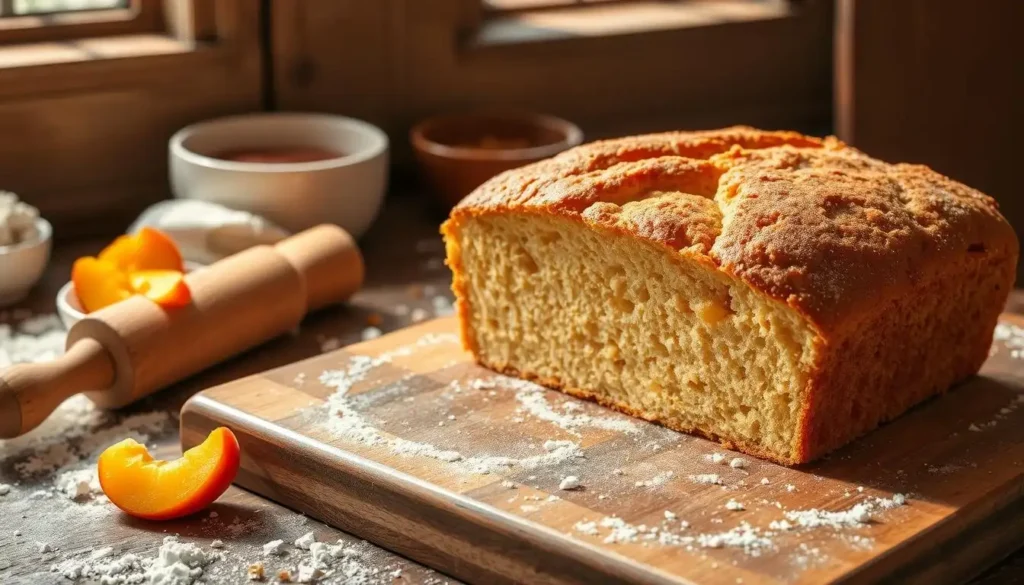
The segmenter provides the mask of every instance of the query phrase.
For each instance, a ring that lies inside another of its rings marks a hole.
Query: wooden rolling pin
[[[284,240],[273,246],[256,246],[185,276],[193,299],[189,306],[168,311],[139,295],[90,314],[69,329],[65,354],[54,362],[16,365],[0,372],[0,438],[13,438],[34,429],[64,400],[83,391],[98,406],[116,409],[297,327],[307,312],[347,300],[362,284],[364,269],[361,255],[350,235],[337,226],[321,225]]]

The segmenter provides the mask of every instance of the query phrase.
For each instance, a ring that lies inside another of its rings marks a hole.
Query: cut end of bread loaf
[[[776,459],[791,460],[796,447],[794,434],[815,354],[814,333],[800,314],[710,267],[686,258],[675,258],[626,235],[606,234],[558,217],[493,216],[469,222],[461,232],[461,258],[472,302],[467,318],[479,361],[494,369],[524,376],[676,428],[722,438]]]
[[[444,229],[465,345],[483,365],[580,396],[678,430],[702,435],[751,454],[786,464],[805,463],[837,447],[977,371],[986,356],[997,315],[1013,282],[1017,239],[990,199],[923,168],[887,165],[832,141],[739,128],[716,132],[657,135],[592,144],[491,180],[456,208]]]

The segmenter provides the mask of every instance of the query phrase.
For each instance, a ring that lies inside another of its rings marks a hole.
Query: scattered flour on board
[[[773,520],[766,529],[743,522],[728,530],[681,534],[678,530],[687,530],[691,525],[687,522],[680,522],[676,530],[668,523],[677,519],[675,513],[664,511],[665,521],[659,526],[633,525],[616,516],[609,516],[595,521],[583,519],[573,526],[577,533],[602,539],[605,544],[625,544],[655,542],[660,545],[682,547],[688,550],[725,548],[742,550],[747,556],[758,557],[766,551],[778,549],[773,539],[780,534],[799,529],[813,529],[825,527],[837,529],[861,527],[872,520],[871,513],[897,508],[906,504],[906,495],[896,494],[889,498],[870,498],[845,511],[833,512],[818,510],[796,510],[785,512],[786,519]],[[825,559],[818,549],[804,546],[790,557],[794,565],[805,568]],[[855,547],[868,548],[874,543],[871,538],[858,534],[842,534],[841,538]],[[743,505],[731,499],[726,507],[732,510],[743,510]]]
[[[548,401],[547,395],[550,390],[535,383],[507,376],[499,376],[483,381],[495,386],[514,390],[516,399],[520,406],[519,411],[544,421],[549,422],[578,437],[580,428],[593,428],[631,434],[639,433],[639,427],[627,417],[619,415],[605,416],[588,415],[581,412],[584,408],[581,402],[566,396],[557,408]]]
[[[643,525],[633,525],[616,516],[609,516],[596,521],[579,521],[573,527],[578,533],[600,538],[602,534],[601,529],[608,529],[602,541],[607,544],[627,544],[653,542],[665,546],[682,547],[691,551],[704,548],[731,548],[740,549],[752,556],[759,556],[763,551],[774,547],[772,540],[759,529],[745,522],[730,530],[691,535],[683,535],[669,529]],[[680,523],[680,529],[684,530],[688,528],[688,523]]]
[[[659,473],[652,478],[647,480],[641,480],[634,483],[634,487],[659,487],[664,485],[675,476],[673,471],[666,471]]]
[[[416,349],[442,343],[458,343],[457,336],[449,334],[429,334],[419,339],[414,343],[373,357],[356,355],[348,358],[348,362],[344,368],[324,371],[319,378],[320,383],[335,390],[326,403],[329,416],[327,424],[328,429],[337,435],[358,443],[385,446],[394,453],[401,455],[426,457],[453,464],[469,473],[488,474],[515,468],[527,469],[555,465],[583,457],[583,453],[578,444],[571,441],[548,441],[545,445],[545,452],[518,458],[505,456],[465,456],[457,451],[441,449],[431,444],[413,441],[385,434],[359,412],[354,401],[348,394],[357,384],[365,380],[374,369],[389,363],[398,357],[411,355]]]
[[[580,521],[575,524],[574,527],[575,530],[580,533],[592,536],[597,536],[599,533],[596,522],[590,521]]]
[[[798,510],[792,510],[785,512],[786,519],[803,528],[815,528],[824,527],[837,529],[848,527],[858,527],[872,521],[872,512],[879,510],[888,510],[905,505],[906,501],[906,496],[897,493],[890,498],[872,498],[856,504],[848,509],[834,512],[820,509]]]
[[[634,526],[615,516],[611,516],[600,519],[599,525],[604,528],[609,528],[610,531],[603,541],[606,543],[629,543],[636,542],[641,535],[646,531],[637,526]]]
[[[823,563],[827,560],[827,556],[822,553],[820,548],[811,546],[806,543],[799,543],[797,553],[791,557],[791,561],[798,569],[807,569],[816,565]]]
[[[730,460],[729,465],[731,468],[738,469],[743,469],[748,467],[748,462],[741,458],[734,458]]]
[[[501,389],[512,390],[519,405],[513,420],[518,423],[524,414],[555,425],[573,435],[580,436],[580,429],[589,428],[632,434],[640,433],[640,427],[627,416],[615,414],[607,415],[590,415],[583,412],[588,407],[600,410],[604,410],[571,397],[563,395],[558,395],[560,402],[554,406],[548,399],[549,393],[558,394],[540,385],[526,380],[504,375],[497,374],[484,378],[475,378],[468,382],[457,380],[450,383],[449,387],[453,393],[458,394],[468,389],[477,390],[492,390]]]
[[[695,483],[710,485],[721,485],[722,483],[721,477],[717,474],[698,474],[689,476],[689,479]]]
[[[706,548],[738,548],[752,556],[760,556],[763,550],[768,549],[774,546],[771,539],[761,534],[760,529],[752,526],[748,523],[744,522],[738,526],[727,531],[717,533],[701,534],[696,537],[699,545]]]
[[[1024,404],[1024,394],[1019,394],[1003,407],[987,421],[968,424],[968,430],[972,432],[982,432],[987,429],[994,427],[1014,413],[1019,408]]]

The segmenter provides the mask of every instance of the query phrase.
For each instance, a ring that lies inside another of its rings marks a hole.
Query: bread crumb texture
[[[717,131],[668,133],[592,143],[493,178],[458,205],[443,228],[464,344],[484,366],[535,381],[680,430],[703,435],[745,452],[789,465],[807,462],[842,445],[978,371],[987,356],[997,318],[1014,281],[1018,239],[992,198],[919,165],[882,163],[836,140],[737,127]]]

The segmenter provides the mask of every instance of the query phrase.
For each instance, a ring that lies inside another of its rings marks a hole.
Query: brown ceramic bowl
[[[577,126],[565,120],[545,115],[509,112],[478,112],[434,117],[417,124],[411,131],[410,138],[423,177],[445,205],[450,208],[486,180],[504,171],[547,158],[581,143],[584,135]]]

